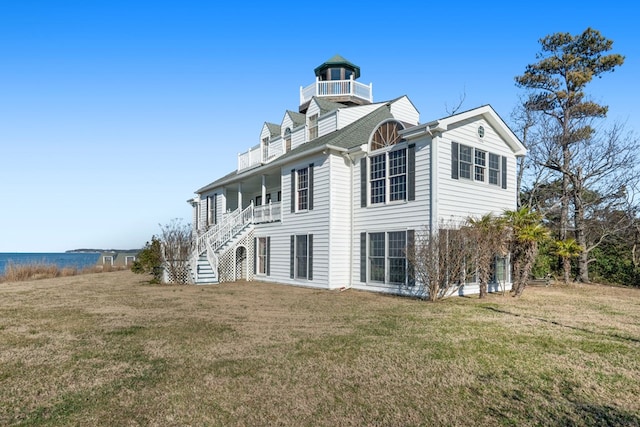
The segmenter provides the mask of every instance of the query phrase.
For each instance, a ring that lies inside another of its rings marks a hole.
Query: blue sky
[[[0,252],[55,252],[78,248],[139,248],[173,218],[191,221],[191,207],[186,203],[196,189],[235,169],[237,154],[258,143],[261,127],[265,121],[280,123],[286,110],[298,110],[299,88],[314,82],[313,69],[337,53],[361,67],[360,83],[373,83],[374,101],[382,101],[406,94],[420,111],[422,122],[440,118],[464,97],[463,110],[490,103],[507,122],[522,93],[513,80],[535,59],[541,37],[556,32],[580,33],[590,26],[615,42],[613,51],[626,56],[625,65],[591,84],[588,91],[596,101],[609,105],[609,120],[626,121],[627,130],[640,132],[640,116],[637,106],[640,71],[640,34],[635,7],[628,2],[537,1],[535,7],[471,2],[439,3],[398,1],[375,4],[353,1],[335,7],[329,3],[279,1],[269,5],[210,1],[140,1],[0,0]]]

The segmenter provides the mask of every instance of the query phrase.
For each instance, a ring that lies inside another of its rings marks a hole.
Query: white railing
[[[205,232],[198,236],[195,247],[196,251],[196,261],[200,254],[201,254],[207,249],[206,244],[209,239],[213,236],[218,233],[221,226],[227,222],[227,219],[234,216],[241,212],[241,208],[239,208],[232,212],[223,214],[221,220],[216,224]]]
[[[253,213],[254,209],[252,202],[248,207],[243,210],[239,208],[223,217],[222,221],[197,238],[194,250],[189,261],[191,267],[191,271],[197,276],[197,262],[200,255],[205,252],[208,262],[215,271],[217,268],[219,256],[215,253],[237,233],[248,224],[254,223]]]
[[[285,153],[285,143],[284,139],[280,138],[273,141],[269,142],[266,158],[264,152],[259,145],[252,147],[246,152],[238,154],[238,171],[249,169],[264,163],[267,163],[281,156]]]
[[[254,223],[263,223],[270,222],[281,221],[281,215],[282,211],[281,206],[281,202],[269,202],[268,204],[254,207]]]
[[[316,80],[316,82],[304,88],[300,88],[300,103],[301,105],[309,101],[313,96],[320,97],[332,96],[349,95],[357,97],[373,103],[372,89],[372,85],[366,85],[351,79],[349,80],[340,80],[324,81]]]
[[[253,202],[248,207],[243,210],[238,209],[232,214],[221,224],[217,231],[208,238],[208,242],[211,246],[211,250],[215,253],[222,246],[228,241],[242,228],[253,221]]]
[[[259,144],[247,150],[249,151],[242,153],[238,153],[238,170],[246,169],[262,164],[262,151]]]
[[[211,267],[213,272],[215,272],[217,278],[218,276],[218,272],[217,274],[218,266],[218,258],[212,248],[208,241],[207,240],[206,248],[207,246],[206,255],[207,260]]]

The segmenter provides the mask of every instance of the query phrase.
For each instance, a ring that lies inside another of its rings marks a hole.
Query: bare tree
[[[475,248],[473,258],[479,284],[479,298],[485,298],[488,291],[488,284],[491,278],[493,271],[495,258],[499,255],[504,256],[507,252],[507,241],[505,231],[504,223],[501,218],[494,217],[492,214],[486,214],[479,218],[469,218],[470,225],[468,229],[473,247]]]
[[[436,301],[454,294],[465,281],[465,269],[470,260],[471,250],[469,236],[462,224],[447,224],[447,226],[442,226],[437,233],[430,233],[427,229],[416,234],[414,245],[408,247],[407,256],[412,278],[422,291],[421,294],[430,301]]]
[[[447,115],[451,116],[457,113],[461,108],[466,98],[466,91],[462,91],[464,92],[459,96],[459,99],[457,103],[453,108],[449,108],[449,107],[446,102],[445,104],[445,111]]]
[[[168,282],[182,284],[188,283],[189,273],[188,261],[193,247],[192,232],[189,224],[185,224],[179,219],[172,219],[169,224],[164,225],[160,224],[161,231],[160,240],[162,244],[164,263]]]

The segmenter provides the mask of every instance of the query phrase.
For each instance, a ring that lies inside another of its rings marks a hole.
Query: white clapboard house
[[[490,212],[498,215],[516,207],[516,158],[525,154],[525,147],[492,108],[488,105],[421,124],[418,111],[406,95],[382,102],[374,102],[371,85],[359,83],[360,68],[340,56],[336,56],[315,68],[315,82],[300,89],[300,104],[297,111],[285,111],[281,123],[263,123],[257,145],[238,155],[237,169],[198,189],[190,202],[193,207],[193,231],[197,239],[190,263],[190,282],[201,284],[240,280],[254,280],[327,289],[349,288],[396,293],[410,293],[415,285],[407,276],[406,246],[419,230],[437,231],[441,223],[457,218],[477,217]],[[502,259],[500,278],[509,285],[509,268]],[[459,293],[478,293],[478,285],[468,282]]]

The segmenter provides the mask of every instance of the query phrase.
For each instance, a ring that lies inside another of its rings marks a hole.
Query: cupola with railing
[[[339,55],[336,55],[314,69],[316,80],[313,84],[300,88],[300,101],[299,112],[305,114],[313,97],[319,98],[348,106],[364,105],[373,103],[372,84],[366,85],[355,80],[360,76],[360,68]],[[277,135],[262,141],[248,150],[238,154],[238,172],[242,172],[255,167],[261,166],[274,160],[291,150],[291,128],[286,128],[283,135]],[[305,142],[314,138],[314,132],[308,131]],[[308,119],[308,127],[312,122],[317,126],[318,117]],[[315,135],[317,138],[317,129]]]
[[[356,81],[360,74],[360,68],[339,55],[336,55],[314,69],[316,77],[316,81],[309,86],[300,88],[300,103],[299,112],[305,113],[313,96],[348,105],[361,105],[373,103],[372,84],[366,85]]]

